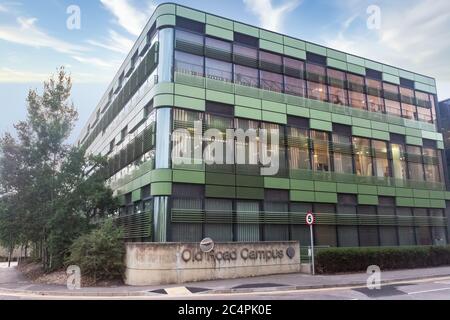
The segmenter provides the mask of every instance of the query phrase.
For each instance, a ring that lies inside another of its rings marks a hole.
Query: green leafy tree
[[[83,235],[74,241],[70,249],[70,255],[66,261],[66,265],[76,265],[80,267],[82,274],[92,276],[95,282],[101,280],[106,280],[121,277],[124,271],[124,262],[125,248],[122,239],[122,231],[114,225],[114,224],[109,218],[101,226],[90,233]]]
[[[28,119],[15,125],[17,139],[8,133],[0,138],[0,179],[3,190],[15,193],[8,211],[8,217],[14,221],[17,231],[14,237],[16,243],[24,244],[33,243],[35,253],[40,257],[45,269],[50,270],[61,267],[73,240],[83,233],[89,231],[92,220],[112,213],[115,208],[111,190],[105,186],[103,173],[107,161],[101,157],[86,157],[84,149],[70,146],[66,142],[75,124],[77,113],[70,99],[72,83],[64,68],[60,68],[57,74],[44,83],[43,93],[39,95],[36,90],[30,90],[27,100]]]

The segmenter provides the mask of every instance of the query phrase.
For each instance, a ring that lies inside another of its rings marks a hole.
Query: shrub
[[[418,246],[414,247],[388,247],[366,248],[335,248],[323,249],[317,252],[316,257],[316,269],[318,273],[332,273],[355,272],[366,271],[367,267],[371,265],[377,265],[383,270],[406,269],[411,268],[434,267],[446,265],[450,265],[450,246]]]
[[[70,254],[66,262],[67,265],[75,265],[79,266],[83,275],[93,277],[94,281],[115,279],[121,277],[124,271],[124,258],[125,250],[124,245],[121,239],[123,233],[109,219],[98,228],[88,234],[81,236],[73,242],[70,248]]]

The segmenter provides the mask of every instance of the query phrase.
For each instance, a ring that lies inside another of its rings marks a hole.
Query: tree
[[[66,261],[66,265],[76,265],[80,267],[82,274],[87,275],[91,275],[94,279],[94,283],[99,280],[112,279],[119,277],[123,274],[125,268],[124,263],[125,248],[122,241],[122,231],[114,225],[111,220],[105,220],[100,226],[89,233],[82,236],[75,240],[70,249],[70,255]]]
[[[85,157],[85,149],[70,146],[66,142],[75,124],[77,113],[70,97],[72,81],[63,68],[59,68],[57,74],[44,83],[43,94],[39,95],[36,90],[30,90],[27,99],[28,116],[26,121],[22,121],[15,125],[17,139],[8,133],[0,138],[0,179],[3,190],[16,193],[7,209],[9,219],[13,219],[17,232],[14,236],[16,244],[25,244],[32,243],[46,270],[51,270],[62,266],[68,248],[74,239],[90,229],[92,219],[110,214],[115,208],[111,190],[105,186],[103,173],[106,161],[103,157]],[[7,236],[5,230],[3,236]]]

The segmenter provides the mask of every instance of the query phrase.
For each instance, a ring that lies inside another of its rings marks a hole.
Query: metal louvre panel
[[[123,149],[120,152],[120,168],[122,168],[126,167],[127,163],[126,158],[127,156],[126,151],[127,150]]]
[[[386,99],[395,101],[400,102],[400,95],[386,90],[383,90],[383,97]]]
[[[423,161],[422,155],[410,153],[405,153],[406,160],[409,162],[420,163],[424,162]]]
[[[184,39],[176,39],[175,48],[175,49],[188,53],[199,55],[203,55],[204,51],[204,47],[203,44],[196,43],[183,40]]]
[[[121,166],[120,163],[120,154],[117,154],[114,158],[114,173],[118,173],[116,172],[120,171]]]
[[[252,57],[249,57],[244,55],[236,54],[237,53],[233,54],[233,61],[237,64],[241,65],[255,68],[258,67],[258,60]]]
[[[134,141],[135,145],[135,160],[143,155],[144,151],[143,140],[144,142],[144,134],[142,133],[137,137],[136,137]]]
[[[439,158],[435,157],[427,156],[423,156],[423,163],[425,164],[438,165],[439,163]]]
[[[401,96],[401,102],[413,105],[415,104],[415,98],[413,97],[402,95]]]
[[[327,78],[325,75],[321,75],[316,73],[306,71],[306,78],[309,82],[310,81],[316,82],[322,84],[327,84]]]
[[[282,65],[276,64],[268,61],[262,60],[260,60],[259,67],[260,65],[260,69],[277,73],[282,73],[283,69]]]
[[[300,70],[286,66],[284,66],[284,74],[294,77],[303,79],[304,77],[303,70]]]
[[[152,229],[152,212],[145,212],[141,213],[137,213],[124,216],[117,217],[115,220],[115,224],[123,230],[123,238],[127,239],[150,238]]]
[[[383,93],[381,89],[379,89],[371,87],[367,87],[366,90],[367,90],[367,94],[372,96],[381,97],[383,96]]]
[[[206,46],[205,49],[205,56],[211,58],[224,61],[231,62],[232,60],[232,53],[229,51],[225,51],[221,49],[215,48],[210,46]]]
[[[127,151],[127,165],[131,164],[134,160],[135,159],[134,154],[134,143],[129,143],[126,149]]]
[[[360,84],[354,83],[350,81],[347,81],[347,86],[348,90],[355,91],[353,92],[365,93],[365,86]]]
[[[334,87],[339,88],[345,89],[346,87],[346,81],[339,79],[338,79],[332,77],[328,77],[328,83],[329,85]]]
[[[354,153],[352,144],[338,143],[334,142],[330,142],[330,152],[334,152],[343,154],[347,154],[350,155]]]
[[[416,105],[420,107],[427,108],[431,108],[431,102],[429,101],[427,101],[419,99],[416,98]]]
[[[143,137],[143,152],[145,153],[153,149],[154,143],[153,127],[151,126],[144,130]]]
[[[227,225],[234,223],[244,225],[254,225],[258,224],[267,225],[306,225],[305,218],[307,213],[297,212],[288,212],[264,211],[260,212],[250,211],[244,211],[232,212],[232,210],[212,210],[192,209],[187,208],[183,209],[172,209],[172,222],[176,223],[221,224]],[[369,226],[429,226],[444,227],[447,223],[447,218],[443,217],[431,217],[391,215],[363,214],[359,215],[353,214],[316,213],[316,223],[319,225],[341,225],[354,226],[358,225]]]

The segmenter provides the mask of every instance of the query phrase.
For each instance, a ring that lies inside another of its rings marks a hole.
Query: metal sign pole
[[[310,223],[310,227],[311,247],[311,251],[312,271],[312,275],[315,275],[315,269],[314,246],[313,226],[312,224],[311,224]]]

